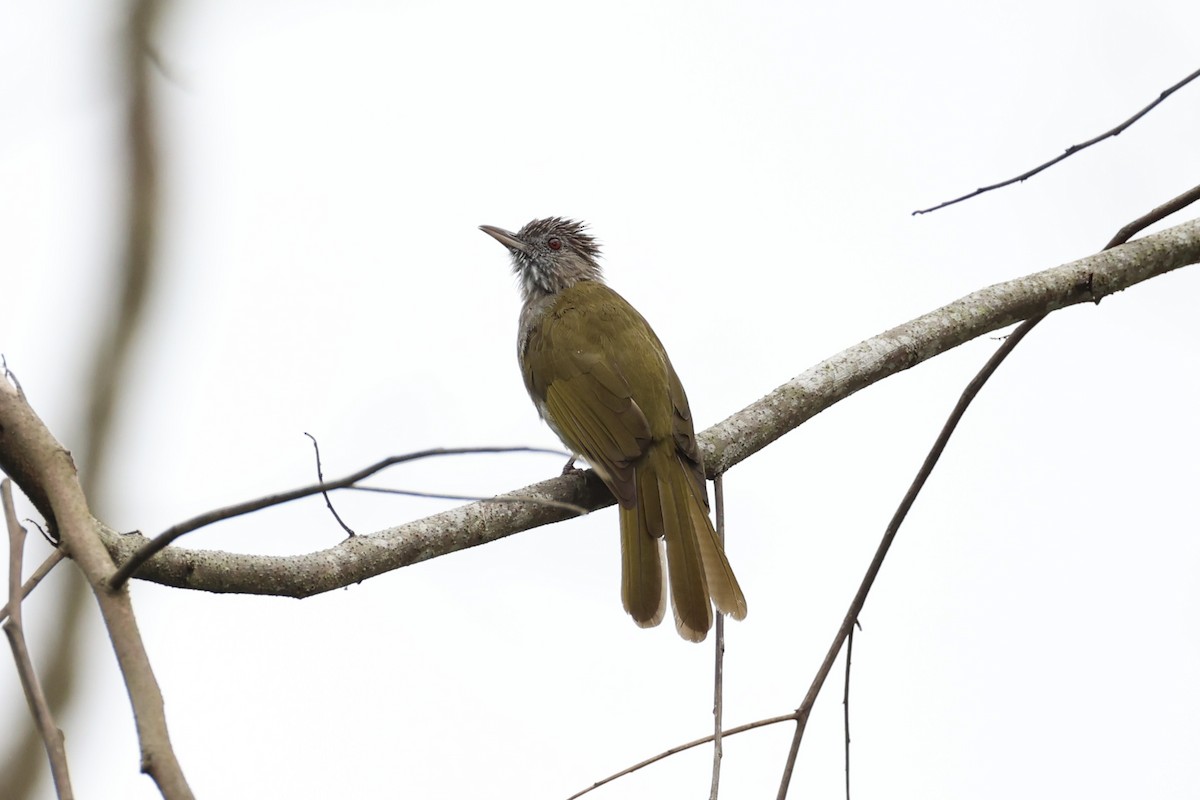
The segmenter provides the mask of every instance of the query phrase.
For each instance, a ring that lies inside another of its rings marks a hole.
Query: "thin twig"
[[[56,565],[66,558],[65,552],[61,549],[56,548],[42,563],[26,581],[21,590],[21,599],[24,600],[32,591],[49,573]],[[6,603],[0,610],[0,622],[4,621],[10,613],[10,604]]]
[[[7,380],[16,391],[19,396],[24,397],[24,391],[15,373],[10,370],[5,356],[0,353],[0,372],[5,380]]]
[[[846,646],[845,672],[843,702],[844,718],[844,735],[845,793],[846,800],[850,800],[850,714],[849,705],[852,656],[852,648],[854,636],[854,628],[852,627],[847,637]]]
[[[23,598],[21,578],[26,531],[18,522],[13,501],[10,480],[4,479],[0,484],[0,493],[10,542],[9,565],[9,603],[10,615],[3,627],[11,646],[18,673],[29,707],[44,744],[57,794],[60,800],[73,800],[74,794],[70,779],[63,732],[57,726],[28,651],[23,631],[21,607]]]
[[[838,632],[806,696],[796,711],[797,728],[794,734],[777,797],[782,800],[786,797],[799,748],[809,715],[837,654],[856,622],[875,578],[900,526],[931,473],[968,406],[1003,361],[1029,332],[1048,315],[1042,314],[1025,321],[1014,330],[966,387],[894,515]],[[1129,237],[1200,198],[1200,186],[1171,200],[1123,227],[1106,246],[1105,250],[1125,244]]]
[[[811,710],[842,645],[856,621],[871,588],[901,524],[934,468],[951,436],[969,405],[987,380],[1025,335],[1042,319],[1044,315],[1024,323],[1015,330],[966,387],[891,520],[845,617],[804,699],[796,712],[797,723],[777,796],[781,800],[786,797],[799,748]]]
[[[1200,201],[1200,185],[1197,185],[1122,227],[1106,245],[1104,249],[1108,250],[1126,243],[1136,234],[1156,223],[1196,202]]]
[[[995,184],[979,188],[972,192],[929,208],[913,211],[913,215],[926,214],[950,206],[993,190],[1026,180],[1067,158],[1105,139],[1118,136],[1172,94],[1193,80],[1200,76],[1200,70],[1197,70],[1173,86],[1165,90],[1152,102],[1131,117],[1110,130],[1098,135],[1083,143],[1070,146],[1060,155],[1020,175]]]
[[[39,533],[47,544],[52,548],[58,548],[59,543],[50,533],[47,529],[43,528],[41,524],[37,521],[29,518],[26,518],[25,522],[31,524],[36,527]]]
[[[347,534],[352,537],[357,535],[342,519],[333,506],[327,490],[322,490],[322,494],[328,509],[338,523]],[[312,434],[305,432],[304,435],[308,437],[312,442],[314,449],[318,481],[319,484],[324,484],[324,479],[319,444],[317,440]]]
[[[710,735],[671,748],[643,761],[633,765],[598,781],[589,787],[570,796],[567,800],[575,800],[608,783],[676,754],[713,741],[714,737]],[[794,720],[795,713],[760,720],[722,731],[722,737],[730,737],[756,729]]]
[[[151,540],[124,562],[111,578],[113,588],[120,588],[146,561],[184,535],[211,524],[331,490],[347,488],[359,481],[393,465],[436,456],[485,453],[535,452],[562,455],[562,451],[527,447],[480,447],[476,448],[437,448],[389,457],[338,480],[262,497],[207,512],[173,526]]]
[[[719,791],[720,768],[723,757],[722,730],[723,716],[723,659],[725,647],[724,632],[724,615],[717,612],[715,622],[714,653],[714,720],[712,776],[710,790],[710,800],[717,800]],[[714,480],[716,531],[718,539],[723,548],[725,543],[725,530],[723,484],[723,475],[717,475]]]
[[[464,501],[484,503],[510,503],[539,504],[568,511],[576,515],[582,516],[590,513],[588,509],[577,504],[529,495],[510,494],[501,496],[485,496],[445,493],[438,493],[386,487],[358,486],[344,487],[347,491],[390,494],[431,499]]]

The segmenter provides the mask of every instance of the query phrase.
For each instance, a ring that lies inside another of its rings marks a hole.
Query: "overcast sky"
[[[108,486],[95,511],[114,527],[154,533],[204,510],[312,481],[310,431],[321,440],[327,475],[343,474],[387,455],[438,446],[558,444],[526,397],[513,355],[519,299],[504,250],[475,228],[558,214],[587,220],[602,243],[608,280],[654,324],[687,388],[698,430],[718,422],[828,355],[976,289],[1095,253],[1122,225],[1200,181],[1200,85],[1188,86],[1128,131],[1024,183],[924,217],[909,212],[1017,174],[1118,123],[1195,69],[1200,5],[1179,2],[909,3],[339,3],[208,0],[171,3],[156,41],[164,208],[159,282],[121,406]],[[851,686],[855,797],[1198,797],[1200,792],[1198,461],[1197,268],[1189,268],[1052,317],[1027,339],[974,404],[900,535],[862,616]],[[133,593],[180,759],[197,795],[210,798],[560,797],[711,728],[711,646],[683,643],[669,625],[641,631],[620,608],[617,514],[610,508],[303,601],[194,593],[135,582]],[[124,177],[118,5],[50,2],[0,10],[0,349],[52,431],[73,446],[95,328],[112,303],[111,272],[119,254]],[[998,344],[988,336],[839,403],[727,475],[728,555],[749,600],[749,618],[727,627],[726,724],[787,713],[801,701],[889,518],[962,387]],[[148,798],[127,697],[95,611],[91,609],[84,677],[64,727],[76,792],[94,798]],[[343,535],[318,499],[196,532],[186,546],[295,554],[333,546]],[[479,456],[399,467],[383,484],[488,496],[556,475],[562,460],[545,456]],[[798,763],[793,796],[837,797],[842,782],[841,667],[817,704]],[[724,797],[773,797],[792,730],[782,726],[727,741]],[[594,798],[706,797],[710,751],[694,750],[595,792]],[[343,494],[338,509],[359,532],[375,531],[451,507],[451,502]],[[54,579],[25,606],[35,659],[52,635]],[[0,698],[5,728],[28,724],[14,671],[1,668]],[[32,540],[27,558],[40,563],[48,548]]]

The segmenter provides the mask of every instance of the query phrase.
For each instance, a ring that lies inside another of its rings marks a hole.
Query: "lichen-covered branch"
[[[830,406],[889,375],[900,372],[970,340],[1016,322],[1084,302],[1099,302],[1103,297],[1169,271],[1200,262],[1200,220],[1194,220],[1113,249],[1028,276],[988,287],[838,353],[790,380],[761,399],[699,435],[709,476],[724,472]],[[379,574],[567,518],[570,513],[545,505],[474,503],[369,535],[355,537],[323,551],[293,556],[263,556],[171,547],[143,565],[138,578],[168,585],[211,591],[304,597],[352,584]],[[562,476],[519,490],[513,494],[538,496],[595,509],[613,503],[599,481],[587,474]],[[141,535],[122,535],[102,526],[101,533],[114,559],[120,563],[148,541]]]

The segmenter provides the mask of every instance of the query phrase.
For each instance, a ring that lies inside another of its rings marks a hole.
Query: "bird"
[[[601,250],[584,223],[558,216],[533,220],[514,233],[488,224],[479,228],[508,249],[523,301],[518,328],[518,360],[526,388],[540,416],[573,454],[586,460],[613,494],[619,506],[623,606],[639,627],[654,627],[664,619],[668,584],[677,632],[687,641],[702,642],[713,624],[713,609],[739,620],[746,616],[747,604],[710,518],[702,455],[697,445],[687,396],[659,338],[638,310],[605,283],[598,260]],[[664,548],[668,581],[664,584]]]

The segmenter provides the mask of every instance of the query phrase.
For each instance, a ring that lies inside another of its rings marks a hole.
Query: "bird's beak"
[[[491,236],[511,250],[526,253],[528,252],[528,245],[516,237],[513,233],[497,227],[488,225],[481,225],[479,229]]]

